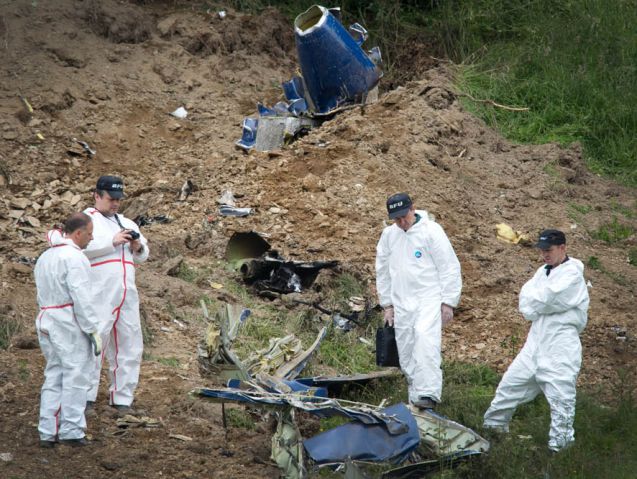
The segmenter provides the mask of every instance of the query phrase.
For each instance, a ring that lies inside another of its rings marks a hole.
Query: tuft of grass
[[[28,367],[28,363],[25,359],[20,359],[19,361],[18,359],[18,364],[19,370],[18,375],[21,381],[25,382],[29,379],[30,375],[30,373]]]
[[[12,338],[21,331],[22,327],[20,322],[15,318],[4,315],[0,316],[0,349],[4,350],[8,349],[11,343]]]
[[[601,271],[602,269],[601,261],[595,256],[589,256],[589,257],[587,261],[587,266],[595,270]]]
[[[173,357],[168,357],[166,358],[156,358],[156,361],[161,364],[171,367],[175,368],[179,368],[180,366],[180,362],[177,358]]]
[[[614,200],[611,200],[610,205],[611,209],[616,212],[622,214],[626,218],[631,219],[637,217],[637,212],[631,208],[621,204]]]
[[[195,283],[198,279],[199,275],[196,269],[191,267],[187,265],[185,261],[180,264],[179,269],[175,276],[187,282],[191,283]]]
[[[629,249],[628,254],[628,263],[634,266],[637,266],[637,247],[633,247]]]
[[[246,411],[242,409],[234,408],[226,409],[226,419],[228,424],[233,427],[241,428],[250,430],[254,430],[256,426],[255,422],[251,415]]]
[[[596,230],[591,233],[591,236],[595,239],[603,241],[609,244],[613,244],[628,238],[634,233],[633,227],[619,222],[616,217],[613,217],[612,221],[602,225]]]

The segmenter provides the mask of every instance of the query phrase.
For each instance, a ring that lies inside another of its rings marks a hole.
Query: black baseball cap
[[[106,175],[101,177],[97,180],[96,189],[98,190],[102,190],[107,192],[111,198],[118,199],[122,198],[124,195],[124,184],[122,178],[115,176]]]
[[[566,244],[566,239],[565,234],[561,231],[553,229],[549,229],[541,232],[538,241],[535,246],[540,249],[548,249],[554,245],[559,245]]]
[[[409,211],[413,204],[411,199],[407,193],[398,193],[389,197],[386,204],[388,213],[390,219],[396,219],[394,218],[405,216]]]

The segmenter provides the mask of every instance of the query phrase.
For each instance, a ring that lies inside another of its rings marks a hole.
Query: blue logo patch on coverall
[[[421,258],[422,256],[422,252],[420,250],[416,250],[414,254],[416,258]]]

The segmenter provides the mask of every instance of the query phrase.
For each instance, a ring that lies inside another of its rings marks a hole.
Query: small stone
[[[24,213],[24,210],[10,210],[9,213],[9,217],[14,219],[18,219],[22,217]]]
[[[41,226],[40,221],[36,218],[32,216],[26,216],[25,215],[24,220],[31,226],[36,228]]]
[[[281,211],[281,209],[277,207],[271,207],[268,211],[273,214],[279,214]]]
[[[3,134],[3,139],[9,141],[10,141],[14,140],[18,138],[18,133],[14,131],[8,131]]]
[[[77,194],[71,198],[70,202],[69,202],[71,206],[73,206],[77,204],[81,199],[81,195]]]
[[[486,347],[486,343],[480,342],[482,343],[479,343],[475,344],[475,349],[480,350],[484,349]]]
[[[24,198],[12,198],[9,203],[10,207],[17,209],[23,210],[27,208],[28,207],[30,202],[28,199]]]

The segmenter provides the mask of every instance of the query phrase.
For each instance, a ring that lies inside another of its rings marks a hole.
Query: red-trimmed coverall
[[[41,440],[48,441],[78,439],[85,437],[86,421],[84,415],[94,357],[88,335],[98,330],[98,314],[94,306],[90,278],[90,264],[78,246],[71,239],[63,238],[58,231],[55,244],[43,253],[36,262],[34,273],[37,291],[37,299],[40,311],[36,319],[36,329],[41,349],[46,360],[40,405],[40,417],[38,429]]]
[[[84,251],[91,264],[91,278],[97,295],[94,299],[108,309],[107,316],[108,320],[100,325],[103,348],[103,356],[96,361],[92,384],[88,397],[88,401],[95,401],[98,393],[101,367],[104,354],[108,361],[108,376],[110,381],[109,396],[109,404],[128,406],[132,404],[136,387],[138,382],[143,350],[143,342],[139,306],[139,297],[135,282],[135,265],[142,263],[149,257],[149,250],[146,238],[140,233],[140,241],[143,246],[142,252],[133,253],[128,243],[113,247],[113,237],[122,229],[114,217],[107,217],[94,208],[88,208],[83,212],[90,216],[94,224],[93,239]],[[133,221],[118,213],[118,218],[123,228],[139,232],[139,228]]]

